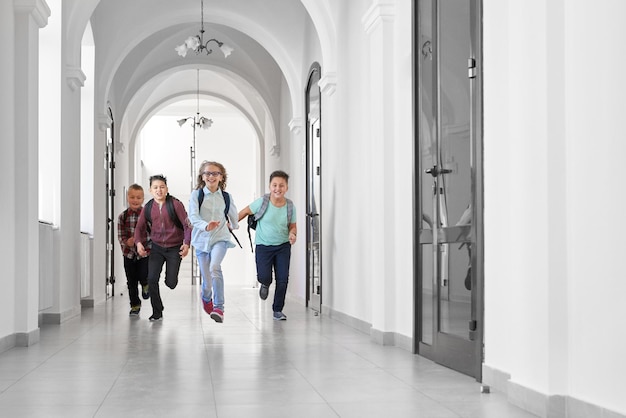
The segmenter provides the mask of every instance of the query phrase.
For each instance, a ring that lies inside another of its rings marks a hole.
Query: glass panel
[[[419,87],[420,91],[418,104],[419,108],[419,122],[418,120],[421,166],[423,171],[429,169],[437,164],[436,153],[437,146],[436,139],[435,108],[436,108],[434,78],[435,63],[433,59],[432,12],[432,5],[431,0],[421,0],[419,4],[420,33],[419,40],[421,51],[419,58]],[[420,194],[422,229],[433,229],[434,189],[434,180],[430,175],[421,175]]]
[[[465,339],[469,339],[469,332],[468,325],[471,318],[471,293],[465,285],[467,276],[470,271],[470,262],[467,244],[458,244],[440,244],[442,254],[446,254],[445,260],[447,265],[442,266],[442,271],[446,272],[449,279],[443,282],[440,288],[440,304],[439,308],[440,320],[440,331],[459,336]]]
[[[433,341],[433,302],[434,298],[433,291],[433,279],[434,275],[433,266],[434,255],[433,250],[433,245],[426,244],[420,246],[422,259],[421,267],[422,271],[422,285],[420,317],[421,317],[421,334],[420,341],[427,344],[432,345]]]
[[[440,225],[444,227],[458,225],[471,200],[471,188],[470,97],[470,81],[468,77],[467,62],[470,52],[470,2],[466,0],[440,1],[441,24],[440,59],[440,75],[441,97],[440,101],[441,135],[439,158],[441,167],[453,171],[440,177],[440,189],[443,193],[439,207],[442,212]]]

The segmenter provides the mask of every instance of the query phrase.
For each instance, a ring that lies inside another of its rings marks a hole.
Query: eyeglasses
[[[216,177],[221,175],[223,173],[219,172],[214,172],[206,171],[202,173],[202,174],[209,177],[211,176]]]

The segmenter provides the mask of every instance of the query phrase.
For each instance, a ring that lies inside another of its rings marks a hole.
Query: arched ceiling
[[[67,14],[78,19],[93,11],[90,19],[96,51],[95,74],[96,112],[105,113],[107,105],[111,103],[116,119],[133,115],[132,119],[139,121],[148,110],[153,111],[158,104],[171,100],[172,96],[189,94],[195,84],[195,77],[189,79],[190,69],[201,68],[201,90],[216,97],[225,97],[253,118],[252,122],[257,126],[267,120],[277,124],[281,106],[291,108],[291,118],[301,118],[303,113],[301,97],[304,81],[310,62],[304,62],[304,49],[322,51],[320,42],[330,43],[335,25],[328,20],[328,1],[266,0],[204,0],[204,39],[216,38],[233,47],[235,51],[226,59],[218,48],[210,55],[197,55],[191,50],[184,59],[173,49],[188,37],[198,35],[200,28],[200,0],[81,0],[65,7],[73,9]],[[316,31],[321,27],[329,27],[321,42]],[[75,32],[80,23],[70,22],[68,31]],[[291,103],[284,103],[286,85]],[[308,9],[321,21],[313,23]],[[130,126],[128,131],[134,131],[137,126]]]

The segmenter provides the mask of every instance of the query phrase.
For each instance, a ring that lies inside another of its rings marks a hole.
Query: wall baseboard
[[[385,332],[372,328],[371,324],[362,320],[350,316],[327,307],[323,307],[322,314],[327,316],[332,319],[337,321],[366,334],[370,334],[370,340],[380,345],[396,346],[410,352],[412,352],[413,347],[412,338],[393,332]]]
[[[626,415],[620,414],[597,405],[592,404],[569,396],[559,395],[547,395],[524,386],[512,381],[510,374],[490,367],[483,364],[482,370],[483,384],[492,388],[505,394],[510,403],[536,415],[542,418],[586,418],[591,417],[614,418],[626,418]]]
[[[16,333],[0,338],[0,353],[11,349],[17,347],[28,347],[33,345],[39,342],[40,338],[40,329],[38,328],[26,333]]]
[[[60,324],[64,322],[81,314],[81,307],[82,306],[78,305],[63,312],[39,312],[39,325],[48,324]]]

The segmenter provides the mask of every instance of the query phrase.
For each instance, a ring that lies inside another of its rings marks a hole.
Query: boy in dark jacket
[[[148,282],[153,313],[149,321],[162,321],[164,307],[160,295],[159,280],[163,266],[166,263],[165,283],[170,289],[174,289],[178,283],[178,277],[181,261],[188,253],[190,244],[191,232],[185,207],[179,200],[169,195],[166,178],[162,175],[155,175],[150,177],[150,191],[153,197],[152,201],[147,203],[138,220],[134,237],[139,255],[144,256],[148,254],[145,248],[149,231],[151,242],[148,265]]]

